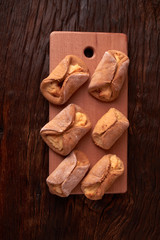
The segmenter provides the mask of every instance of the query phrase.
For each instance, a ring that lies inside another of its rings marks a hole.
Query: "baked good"
[[[58,65],[50,74],[50,75],[41,82],[40,89],[43,95],[49,102],[53,104],[60,105],[64,104],[73,94],[78,88],[86,82],[89,77],[89,72],[87,67],[83,61],[78,57],[73,55],[67,55]]]
[[[43,139],[47,144],[50,148],[61,155],[66,155],[70,153],[77,144],[82,137],[89,131],[91,127],[91,123],[88,117],[79,105],[71,104],[65,108],[58,114],[48,123],[41,129],[40,133]]]
[[[95,144],[102,148],[107,150],[111,148],[115,142],[116,142],[129,126],[129,122],[128,120],[121,112],[114,108],[110,108],[108,112],[104,114],[96,124],[93,130],[92,134],[92,138]]]
[[[110,50],[106,52],[105,52],[103,57],[99,63],[92,77],[91,76],[91,81],[88,89],[90,94],[94,96],[96,98],[102,101],[106,102],[110,102],[116,99],[119,95],[120,91],[127,76],[128,67],[129,63],[129,59],[127,55],[120,51],[114,50]]]
[[[63,197],[68,197],[71,192],[78,184],[82,179],[88,170],[90,165],[89,161],[84,153],[80,151],[75,150],[70,153],[58,166],[49,176],[46,181],[48,186],[51,193]]]
[[[124,165],[120,158],[119,158],[115,155],[110,154],[103,156],[92,168],[87,175],[83,180],[81,184],[81,188],[86,197],[92,200],[97,200],[102,198],[104,194],[111,186],[118,177],[123,174],[124,170]]]

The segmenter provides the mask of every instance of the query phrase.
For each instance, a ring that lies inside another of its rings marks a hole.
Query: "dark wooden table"
[[[154,0],[111,0],[67,0],[27,0],[0,0],[0,77],[0,140],[1,144],[0,153],[0,239],[5,240],[28,239],[47,240],[51,239],[58,240],[121,240],[130,239],[141,240],[145,239],[154,240],[160,239],[160,0]],[[47,76],[49,69],[49,33],[55,31],[84,31],[121,32],[127,34],[130,63],[129,70],[129,118],[130,122],[128,150],[128,192],[124,194],[107,195],[100,201],[91,201],[82,196],[73,196],[63,199],[49,194],[45,181],[48,174],[48,148],[42,140],[39,134],[39,130],[48,121],[48,102],[44,99],[39,90],[40,82]]]

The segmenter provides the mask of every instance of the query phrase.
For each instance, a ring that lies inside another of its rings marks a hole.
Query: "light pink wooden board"
[[[118,99],[111,103],[105,103],[98,100],[92,97],[88,92],[88,86],[90,78],[71,98],[65,105],[61,106],[49,105],[49,121],[66,106],[71,103],[77,104],[84,109],[90,118],[92,123],[92,128],[90,132],[79,142],[76,148],[84,152],[88,157],[90,161],[92,167],[103,155],[110,153],[115,154],[121,158],[124,162],[125,170],[124,174],[117,180],[107,192],[108,193],[123,193],[127,191],[127,132],[121,137],[109,151],[102,150],[94,144],[91,137],[91,133],[98,119],[112,107],[114,107],[121,111],[126,117],[128,113],[128,79],[126,79],[119,97]],[[65,56],[70,54],[75,55],[81,58],[87,65],[91,76],[102,57],[105,51],[112,49],[121,51],[127,54],[127,38],[125,34],[115,33],[106,33],[72,32],[52,32],[50,36],[50,73]],[[65,157],[60,156],[51,150],[49,150],[49,173],[51,173],[59,164]],[[84,54],[84,49],[89,46],[94,49],[94,54],[92,58],[87,58]],[[77,186],[71,194],[81,194],[80,186]]]

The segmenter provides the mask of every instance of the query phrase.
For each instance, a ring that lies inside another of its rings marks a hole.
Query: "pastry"
[[[48,77],[43,80],[40,86],[40,89],[43,95],[49,102],[53,104],[60,105],[64,104],[73,94],[78,88],[86,82],[89,77],[89,74],[88,69],[84,62],[78,57],[73,55],[67,55],[58,65],[50,74]]]
[[[115,50],[110,50],[104,53],[104,55],[97,67],[91,79],[91,81],[88,89],[90,94],[101,101],[110,102],[114,100],[118,97],[124,82],[127,76],[128,67],[129,63],[129,59],[127,55],[126,55],[122,52]]]
[[[58,166],[49,176],[46,181],[48,186],[51,193],[63,197],[68,197],[71,192],[78,184],[82,179],[85,175],[88,170],[90,165],[89,161],[84,153],[80,151],[74,150],[76,151],[71,152],[70,155],[65,158]]]
[[[83,180],[81,184],[81,188],[86,197],[92,200],[97,200],[102,198],[104,194],[111,186],[118,177],[123,174],[124,170],[124,166],[122,161],[115,155],[109,154],[104,156],[92,167],[92,168],[87,175]]]
[[[58,114],[48,123],[41,129],[40,133],[43,139],[47,144],[50,148],[61,155],[66,155],[70,153],[77,144],[82,137],[89,131],[91,127],[91,123],[88,117],[84,111],[77,105],[73,104],[70,104],[65,108]]]
[[[101,117],[101,118],[96,124],[92,133],[92,137],[95,144],[102,148],[107,150],[111,148],[115,142],[116,142],[129,126],[129,122],[128,120],[121,112],[114,108],[110,108],[110,110]]]

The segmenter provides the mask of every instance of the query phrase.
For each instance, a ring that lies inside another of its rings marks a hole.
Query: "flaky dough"
[[[70,104],[65,108],[41,129],[40,133],[43,139],[52,150],[60,154],[65,156],[70,153],[84,135],[89,131],[91,127],[91,123],[88,116],[87,115],[82,109],[82,108],[75,104]]]
[[[110,102],[114,100],[118,97],[124,82],[127,76],[128,67],[129,63],[129,59],[127,55],[126,55],[122,52],[114,50],[110,50],[104,53],[104,55],[97,67],[91,79],[88,90],[90,94],[101,101]]]
[[[124,170],[124,165],[120,158],[119,158],[115,155],[110,154],[103,156],[92,168],[87,175],[83,180],[81,184],[81,188],[86,197],[92,200],[97,200],[102,198],[104,194],[111,186],[118,177],[123,174]]]
[[[81,87],[87,80],[89,78],[89,74],[88,69],[84,62],[78,57],[73,55],[67,55],[58,65],[50,74],[48,77],[43,80],[40,86],[40,89],[43,95],[49,102],[53,104],[60,105],[64,104],[74,93],[77,89]]]
[[[58,165],[58,166],[49,176],[46,181],[48,186],[51,193],[63,197],[68,197],[71,192],[78,184],[82,179],[88,170],[90,165],[89,161],[84,153],[80,151],[76,150],[72,152]]]
[[[104,114],[101,118],[96,124],[92,133],[92,137],[95,144],[102,148],[107,150],[111,148],[116,141],[118,140],[128,127],[129,126],[129,122],[127,118],[118,110],[114,108],[110,108],[108,112]]]

